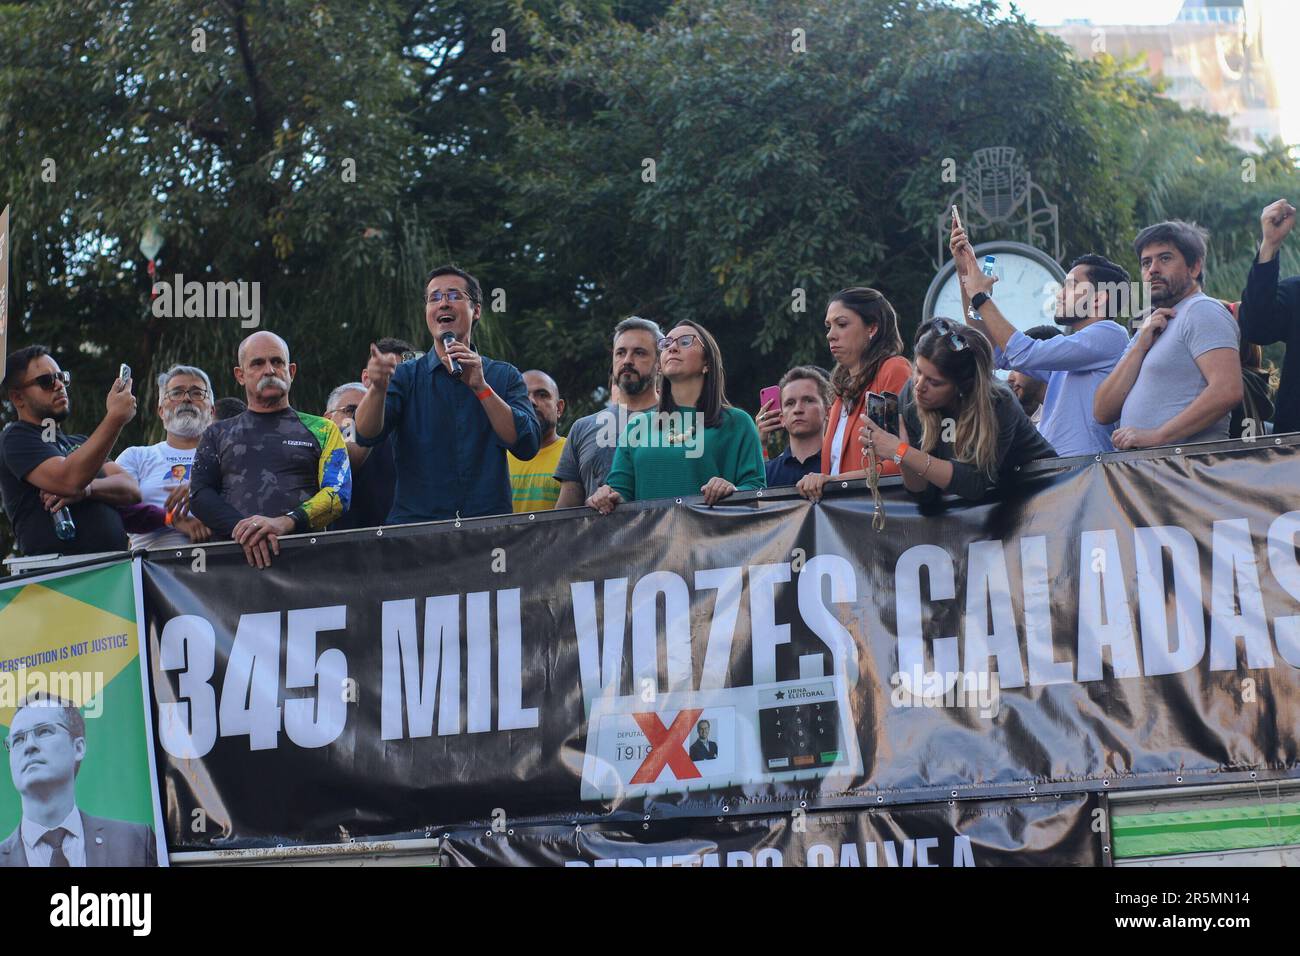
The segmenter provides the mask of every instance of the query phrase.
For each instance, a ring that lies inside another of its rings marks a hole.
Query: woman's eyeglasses
[[[960,327],[949,320],[944,318],[935,318],[929,323],[931,327],[929,331],[936,333],[946,338],[953,351],[958,352],[969,348],[969,344],[960,333]]]
[[[36,385],[48,392],[55,392],[57,383],[61,383],[66,386],[70,384],[72,374],[68,371],[64,370],[55,373],[46,373],[33,378],[19,386],[20,390]]]
[[[666,336],[660,339],[658,343],[658,348],[660,352],[666,351],[676,345],[681,349],[689,348],[696,340],[698,336],[694,334],[683,334],[676,337],[670,337]]]

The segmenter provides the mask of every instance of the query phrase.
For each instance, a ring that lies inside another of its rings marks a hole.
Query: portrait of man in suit
[[[690,745],[689,756],[692,761],[710,760],[718,758],[718,746],[716,742],[708,739],[711,730],[710,721],[701,719],[697,724],[697,739]]]
[[[119,866],[158,866],[154,831],[147,825],[95,817],[81,811],[76,804],[75,780],[86,754],[85,720],[73,703],[47,694],[33,694],[19,703],[5,740],[12,780],[21,798],[22,816],[19,824],[0,845],[0,866],[82,867]]]

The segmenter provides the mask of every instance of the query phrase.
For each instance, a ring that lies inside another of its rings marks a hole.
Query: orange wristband
[[[475,393],[477,399],[481,401],[493,394],[492,390],[490,386],[486,386],[482,391]]]
[[[896,463],[901,465],[902,459],[910,448],[908,444],[904,442],[900,442],[893,459]]]

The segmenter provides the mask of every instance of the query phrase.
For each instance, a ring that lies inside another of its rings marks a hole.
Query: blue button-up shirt
[[[1038,341],[1017,330],[1008,341],[1005,352],[995,349],[997,366],[1026,373],[1048,383],[1038,430],[1052,445],[1060,457],[1109,452],[1114,450],[1110,437],[1116,426],[1099,424],[1092,412],[1096,390],[1114,368],[1128,344],[1129,336],[1124,328],[1113,321],[1103,320],[1071,334]]]
[[[768,487],[778,487],[794,485],[807,474],[821,471],[821,453],[820,449],[803,461],[796,459],[788,446],[778,457],[765,463],[766,478]]]
[[[384,427],[380,435],[367,439],[357,434],[358,443],[370,448],[392,434],[396,481],[393,504],[386,523],[395,524],[512,513],[512,495],[506,455],[507,450],[523,461],[532,459],[539,450],[541,434],[521,373],[511,364],[482,357],[484,381],[511,407],[517,436],[514,445],[506,445],[496,434],[479,399],[468,386],[452,377],[432,349],[423,358],[398,365],[386,391]]]

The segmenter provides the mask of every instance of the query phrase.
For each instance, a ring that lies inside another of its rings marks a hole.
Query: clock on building
[[[1056,294],[1065,280],[1065,273],[1057,262],[1037,248],[1016,241],[990,241],[973,246],[977,260],[982,264],[986,254],[995,256],[994,273],[998,279],[992,294],[1002,315],[1018,330],[1025,331],[1036,326],[1054,324]],[[924,301],[923,319],[927,321],[936,316],[962,321],[961,292],[954,262],[950,258],[940,270],[930,285]]]

